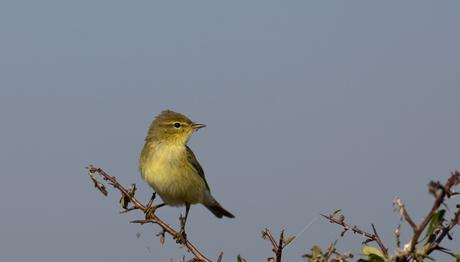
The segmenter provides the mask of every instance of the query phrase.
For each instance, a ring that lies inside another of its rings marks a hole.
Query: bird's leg
[[[156,194],[154,191],[151,198],[146,206],[146,208],[144,212],[145,214],[146,219],[150,219],[157,209],[161,207],[167,205],[164,203],[153,206],[153,202],[156,196]]]
[[[153,202],[156,197],[156,192],[153,192],[151,198],[147,204],[147,208],[152,206]]]
[[[185,243],[186,241],[185,225],[187,220],[188,215],[190,208],[190,204],[188,203],[186,203],[186,210],[185,215],[184,217],[180,216],[180,230],[177,234],[176,237],[176,241],[179,243]]]
[[[186,203],[186,210],[185,217],[184,217],[182,222],[181,220],[181,231],[185,231],[185,226],[187,219],[190,208],[190,204]]]

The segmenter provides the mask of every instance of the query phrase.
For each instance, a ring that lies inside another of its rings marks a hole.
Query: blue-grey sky
[[[208,256],[215,257],[223,250],[225,261],[234,261],[238,253],[252,261],[262,261],[271,254],[269,243],[261,239],[260,232],[264,227],[295,234],[321,213],[327,213],[341,207],[349,221],[368,230],[373,222],[389,247],[394,245],[392,232],[399,220],[391,205],[395,195],[402,198],[416,221],[420,221],[431,205],[432,198],[425,191],[430,179],[445,180],[452,169],[459,168],[460,128],[460,21],[458,1],[83,1],[1,1],[0,6],[0,135],[1,191],[0,255],[6,261],[168,261],[170,255],[176,260],[186,252],[169,238],[163,247],[155,236],[159,227],[131,225],[127,221],[141,217],[138,213],[119,215],[118,193],[111,190],[108,198],[102,197],[92,186],[83,168],[92,163],[105,169],[125,184],[138,183],[138,197],[147,200],[152,190],[141,181],[137,167],[137,160],[147,128],[154,116],[164,109],[174,109],[208,126],[195,134],[190,143],[203,167],[214,196],[237,217],[219,220],[201,206],[192,207],[188,223],[188,235]],[[338,236],[341,229],[318,218],[285,252],[286,261],[302,261],[301,255],[316,243],[326,246]],[[347,235],[339,244],[339,250],[359,252],[360,236]],[[157,213],[174,226],[182,209],[162,208]],[[454,234],[457,245],[460,234],[458,228]]]

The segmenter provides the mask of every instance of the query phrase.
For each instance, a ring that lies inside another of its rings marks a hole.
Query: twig
[[[278,246],[278,248],[276,254],[276,262],[281,262],[282,253],[283,249],[284,245],[283,247],[284,239],[284,230],[281,230]]]
[[[409,253],[413,253],[418,242],[420,236],[435,214],[441,205],[444,201],[446,196],[450,196],[452,187],[460,183],[460,174],[458,171],[454,171],[449,178],[444,186],[439,183],[440,182],[435,183],[431,183],[431,187],[437,187],[429,190],[434,193],[436,197],[435,201],[429,213],[426,217],[420,224],[415,231],[413,237],[411,238],[410,245],[409,250],[408,248]],[[439,192],[436,196],[436,188]],[[445,234],[450,230],[449,228]],[[440,240],[445,236],[444,235]]]
[[[372,226],[374,233],[372,234],[360,229],[356,226],[352,226],[346,223],[341,219],[335,218],[334,216],[321,214],[321,216],[325,217],[330,223],[334,223],[339,225],[343,227],[345,231],[350,230],[354,233],[355,233],[359,234],[368,239],[368,243],[369,242],[375,241],[378,245],[384,256],[388,259],[389,255],[388,254],[388,250],[383,243],[376,231],[374,225],[372,225]]]
[[[130,210],[138,209],[145,212],[146,210],[146,205],[143,205],[139,200],[135,198],[133,193],[128,189],[123,186],[118,182],[114,176],[111,176],[100,168],[97,168],[91,165],[88,168],[88,174],[94,182],[94,174],[98,174],[104,178],[102,179],[109,181],[109,184],[120,191],[122,193],[122,197],[126,197],[132,203],[133,207],[126,209],[125,212],[132,211]],[[150,214],[152,215],[144,220],[140,220],[130,221],[133,223],[140,223],[138,224],[153,223],[159,225],[163,230],[175,238],[179,233],[166,223],[154,214]],[[194,255],[196,259],[206,262],[211,262],[211,260],[206,257],[189,241],[185,239],[184,244],[190,252]]]
[[[119,212],[121,214],[127,213],[131,211],[139,209],[138,208],[134,206],[130,208],[128,208]]]
[[[265,228],[262,232],[262,237],[270,241],[272,245],[272,250],[275,254],[275,262],[281,262],[283,247],[284,249],[284,230],[281,231],[279,240],[277,245],[276,241],[272,235],[270,230],[267,228]]]
[[[267,227],[266,229],[262,231],[262,236],[264,239],[268,239],[271,242],[272,246],[272,251],[275,252],[276,252],[277,247],[278,249],[276,242],[271,233],[269,229],[268,231]]]
[[[324,257],[324,261],[327,262],[332,254],[334,253],[336,244],[337,244],[338,240],[337,238],[337,240],[330,244],[328,248],[326,253],[325,253],[323,257]]]
[[[221,252],[218,257],[217,260],[217,262],[221,262],[223,257],[223,252]]]
[[[401,246],[401,242],[400,238],[401,234],[401,225],[400,223],[394,231],[394,233],[396,240],[396,244],[397,248],[400,248]]]
[[[399,208],[401,219],[401,221],[403,217],[408,223],[410,225],[414,232],[417,230],[417,226],[407,211],[404,204],[400,198],[399,197],[395,197],[397,198],[394,201],[394,205],[395,205]]]

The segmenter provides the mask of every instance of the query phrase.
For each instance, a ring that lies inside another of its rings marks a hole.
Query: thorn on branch
[[[134,210],[138,209],[139,208],[134,206],[130,208],[128,208],[119,212],[121,214],[127,213]]]

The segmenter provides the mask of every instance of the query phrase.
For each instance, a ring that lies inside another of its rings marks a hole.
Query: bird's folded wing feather
[[[198,174],[203,180],[205,184],[207,189],[210,191],[209,185],[208,184],[205,178],[205,175],[203,170],[201,166],[195,156],[192,150],[187,146],[186,147],[188,160],[196,170]]]

